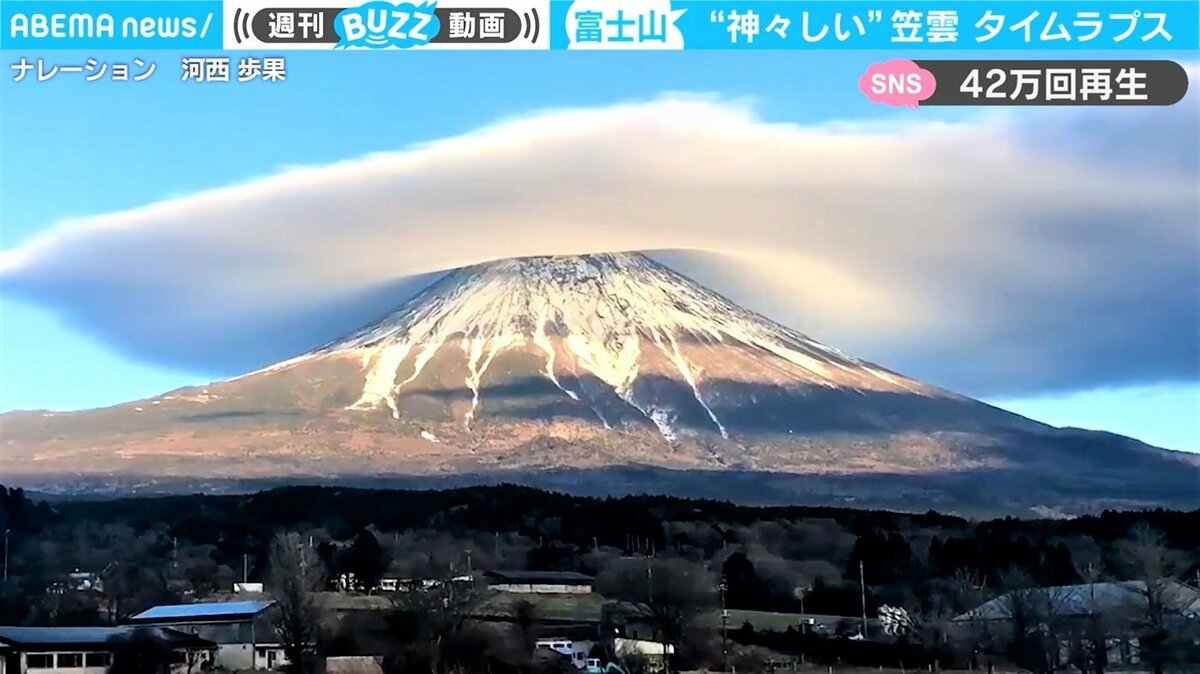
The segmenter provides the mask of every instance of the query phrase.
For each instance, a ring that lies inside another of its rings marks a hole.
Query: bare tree
[[[1139,523],[1130,532],[1129,536],[1116,545],[1115,564],[1125,576],[1135,582],[1127,585],[1132,596],[1126,610],[1132,631],[1137,634],[1141,659],[1151,665],[1155,674],[1162,674],[1167,667],[1184,659],[1190,643],[1181,633],[1183,607],[1175,595],[1179,586],[1177,578],[1186,569],[1183,555],[1169,547],[1163,534],[1143,523]]]
[[[980,657],[984,658],[986,670],[990,674],[994,669],[994,657],[998,654],[996,646],[997,635],[991,622],[975,610],[990,598],[984,578],[976,571],[961,568],[956,570],[949,582],[948,593],[956,614],[965,616],[963,620],[955,621],[953,636],[970,650],[972,668]]]
[[[127,635],[114,639],[112,645],[112,662],[109,670],[110,674],[168,674],[173,660],[173,652],[171,646],[158,632],[151,628],[137,628]]]
[[[646,559],[628,560],[616,567],[608,578],[612,595],[629,603],[652,624],[656,638],[681,650],[689,645],[685,639],[700,616],[717,607],[717,578],[704,567],[679,559]]]
[[[99,575],[102,598],[110,622],[117,623],[156,603],[173,599],[168,591],[166,573],[169,568],[154,552],[163,543],[161,535],[154,531],[138,532],[126,525],[108,525],[80,537],[76,545],[91,546],[87,558],[88,570]],[[102,563],[94,556],[98,553],[107,553],[107,561]]]
[[[934,671],[941,671],[942,663],[957,649],[966,646],[967,641],[952,620],[958,612],[949,596],[933,594],[924,604],[898,614],[898,624],[893,627],[902,635],[910,636],[919,642],[932,661]]]
[[[535,604],[526,599],[520,599],[513,605],[513,616],[521,652],[525,659],[532,658],[535,648],[539,623],[539,609]]]
[[[1109,598],[1097,594],[1103,574],[1096,563],[1086,563],[1077,568],[1077,572],[1087,583],[1083,596],[1078,598],[1087,605],[1084,613],[1071,629],[1070,662],[1084,674],[1103,674],[1108,664],[1108,648],[1110,639],[1120,631],[1117,616]]]
[[[1053,588],[1035,587],[1033,580],[1027,573],[1018,570],[1005,573],[1001,582],[1008,591],[1000,601],[1001,610],[1007,619],[1011,630],[1008,635],[1006,651],[1014,663],[1037,674],[1050,674],[1057,669],[1059,658],[1059,639],[1062,634],[1062,624],[1065,602],[1061,592]]]
[[[319,609],[316,595],[325,583],[325,571],[316,552],[304,537],[296,533],[281,533],[275,537],[270,550],[270,588],[279,610],[275,626],[291,671],[302,674],[310,671],[313,664],[319,623]]]
[[[393,596],[392,632],[397,650],[389,658],[392,662],[391,669],[398,671],[412,671],[423,669],[435,674],[455,665],[446,656],[464,656],[469,654],[452,646],[467,636],[465,625],[480,599],[480,590],[473,581],[463,582],[446,579],[432,584],[428,587],[412,589]]]

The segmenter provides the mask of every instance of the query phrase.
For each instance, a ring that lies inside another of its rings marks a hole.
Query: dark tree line
[[[0,520],[11,535],[9,576],[0,605],[0,622],[11,624],[93,624],[117,621],[153,603],[201,598],[226,591],[240,579],[268,583],[286,610],[279,626],[291,658],[302,663],[329,640],[403,644],[387,656],[395,670],[438,671],[484,651],[519,671],[533,666],[520,656],[470,642],[482,638],[466,628],[461,608],[474,598],[460,586],[449,582],[407,597],[382,623],[328,635],[313,628],[313,596],[341,580],[349,591],[374,592],[384,577],[446,580],[471,571],[490,568],[579,571],[596,576],[598,592],[640,607],[659,635],[691,645],[679,657],[711,662],[713,646],[692,638],[703,615],[718,605],[718,585],[728,608],[847,617],[846,637],[856,632],[865,590],[868,615],[883,605],[906,608],[914,619],[910,631],[877,658],[947,665],[968,656],[947,646],[950,619],[1005,591],[1104,580],[1146,579],[1146,610],[1135,618],[1150,662],[1175,662],[1186,646],[1161,609],[1158,582],[1164,578],[1190,580],[1200,573],[1200,512],[1111,512],[1069,520],[970,520],[936,513],[913,514],[802,507],[763,508],[664,497],[578,498],[513,485],[437,491],[388,491],[321,488],[287,488],[246,496],[191,496],[46,503],[0,487]],[[1023,636],[989,650],[1036,672],[1046,668],[1050,645],[1041,638],[1045,615],[1017,615]],[[816,659],[846,659],[836,638],[813,646],[814,634],[748,632],[737,625],[737,638],[747,647],[806,652]],[[1082,671],[1103,673],[1096,641],[1111,628],[1096,621],[1089,633],[1071,634],[1072,657]],[[93,575],[100,585],[85,592],[67,591],[72,571]],[[523,630],[514,643],[533,635],[538,615],[526,611]]]

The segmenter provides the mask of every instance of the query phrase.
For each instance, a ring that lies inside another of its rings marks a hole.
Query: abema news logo
[[[208,1],[132,2],[62,2],[42,0],[0,1],[0,17],[4,30],[0,46],[7,50],[80,49],[221,49],[221,3]]]

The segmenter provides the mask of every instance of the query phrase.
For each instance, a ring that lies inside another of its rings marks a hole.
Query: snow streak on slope
[[[634,384],[648,372],[668,375],[686,384],[718,433],[727,438],[729,433],[703,392],[706,364],[695,362],[697,352],[714,359],[735,351],[764,371],[785,373],[788,383],[823,387],[933,393],[926,386],[851,357],[742,308],[638,253],[517,258],[454,270],[381,321],[288,363],[333,355],[355,355],[365,369],[362,394],[352,408],[388,407],[398,419],[397,392],[416,379],[442,346],[456,345],[466,374],[463,384],[471,393],[471,407],[464,420],[468,428],[478,412],[485,374],[496,357],[507,350],[523,350],[543,360],[542,374],[568,398],[580,402],[582,392],[568,389],[557,373],[588,373],[605,384],[620,398],[651,420],[665,437],[673,437],[670,412],[637,399]]]

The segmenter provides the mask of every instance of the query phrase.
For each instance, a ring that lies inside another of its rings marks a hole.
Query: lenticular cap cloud
[[[1015,395],[1196,378],[1200,365],[1200,287],[1196,142],[1196,97],[1160,110],[1064,110],[981,116],[959,122],[834,123],[809,126],[763,121],[748,104],[703,96],[670,95],[651,101],[537,112],[455,137],[321,166],[288,168],[268,177],[60,224],[0,256],[0,290],[51,308],[87,332],[141,358],[229,376],[289,357],[380,316],[448,268],[511,256],[644,249],[730,298],[827,343],[931,382],[975,395]]]

